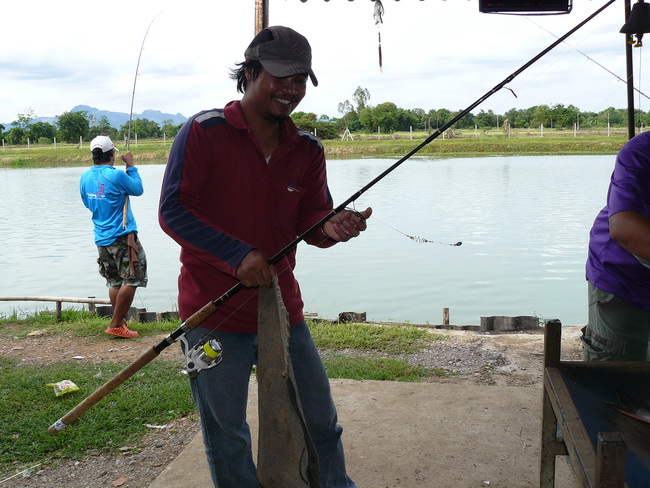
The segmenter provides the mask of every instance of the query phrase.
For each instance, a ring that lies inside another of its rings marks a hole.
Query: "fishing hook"
[[[405,233],[394,227],[380,220],[373,215],[373,219],[379,222],[401,234],[417,243],[431,243],[451,246],[454,247],[458,247],[462,245],[462,240],[454,243],[443,242],[430,240],[419,236],[410,235]]]
[[[220,305],[224,303],[242,289],[244,285],[240,282],[218,298],[208,303],[181,323],[179,327],[165,338],[158,344],[152,347],[72,409],[48,428],[49,433],[55,435],[64,429],[147,364],[157,357],[164,349],[173,344],[184,334],[197,327],[218,310]],[[310,227],[268,260],[269,265],[275,264],[309,235],[320,228],[324,223],[343,210],[369,189],[428,144],[441,135],[454,124],[521,73],[617,0],[609,0],[608,2],[537,55],[461,112],[387,169]]]

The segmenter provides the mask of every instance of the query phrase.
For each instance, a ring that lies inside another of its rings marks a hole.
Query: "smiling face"
[[[250,70],[246,70],[247,83],[246,90],[242,102],[248,112],[253,113],[257,116],[276,123],[287,119],[296,108],[305,96],[308,74],[300,74],[282,78],[275,77],[262,68],[254,80]]]

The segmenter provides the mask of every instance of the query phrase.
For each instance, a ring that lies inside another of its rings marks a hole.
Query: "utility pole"
[[[633,68],[632,47],[630,34],[625,34],[626,72],[627,77],[626,81],[627,87],[627,98],[628,112],[627,110],[628,119],[627,123],[628,127],[628,139],[634,138],[635,133],[634,104]],[[624,0],[625,18],[626,24],[631,13],[630,0]]]

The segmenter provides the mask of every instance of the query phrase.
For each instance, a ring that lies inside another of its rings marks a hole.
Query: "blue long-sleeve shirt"
[[[144,192],[142,180],[136,167],[127,168],[125,172],[117,169],[110,165],[97,165],[86,171],[80,178],[80,192],[83,203],[92,213],[95,242],[97,246],[103,246],[110,245],[120,236],[137,230],[137,225],[129,204],[127,210],[127,217],[126,228],[123,228],[123,214],[124,202],[127,195],[140,196]]]

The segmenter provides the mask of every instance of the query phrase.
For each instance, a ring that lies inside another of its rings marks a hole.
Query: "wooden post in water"
[[[449,325],[449,308],[443,308],[443,315],[442,324],[445,325]]]

